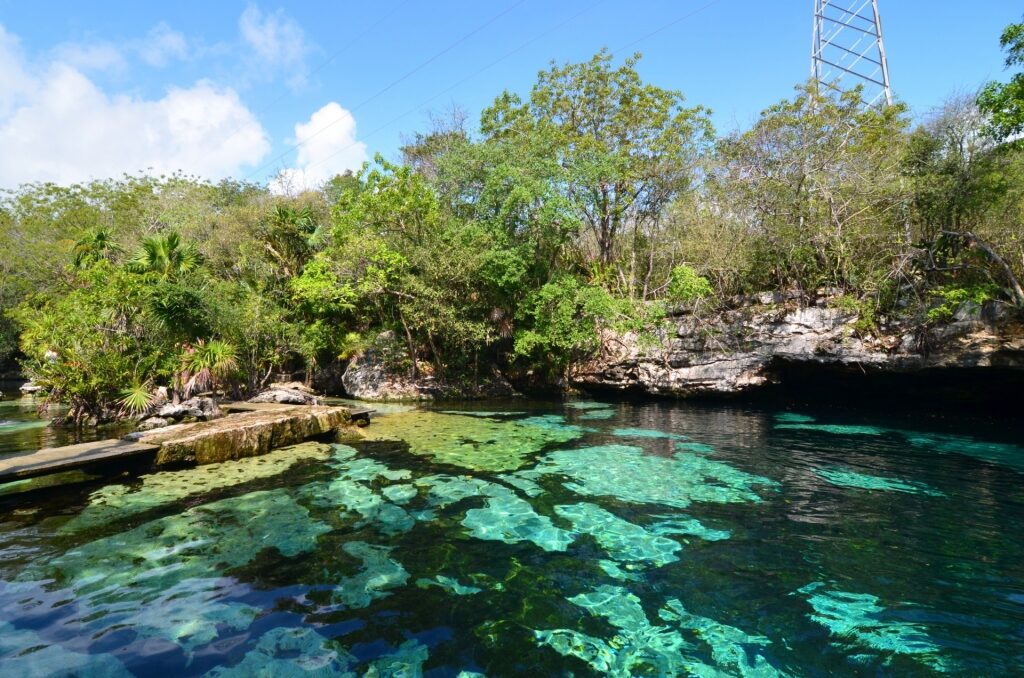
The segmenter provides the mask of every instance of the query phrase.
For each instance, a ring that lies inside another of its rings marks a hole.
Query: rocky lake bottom
[[[302,444],[245,460],[135,476],[35,480],[0,488],[0,676],[629,676],[1018,675],[1024,660],[1024,430],[1019,423],[937,416],[888,416],[850,411],[578,400],[565,403],[505,401],[474,406],[381,406],[363,442]],[[0,403],[0,456],[66,441],[15,400]]]

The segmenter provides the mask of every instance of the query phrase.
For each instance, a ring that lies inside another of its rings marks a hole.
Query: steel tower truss
[[[870,105],[882,102],[891,106],[892,98],[877,0],[814,0],[814,16],[811,64],[811,78],[819,87],[844,92],[862,84],[864,101]]]

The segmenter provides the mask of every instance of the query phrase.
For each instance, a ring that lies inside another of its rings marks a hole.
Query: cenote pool
[[[153,676],[829,676],[1021,675],[1024,657],[1024,437],[1021,425],[924,417],[885,418],[844,411],[781,410],[668,403],[610,404],[580,400],[564,404],[523,403],[434,409],[385,408],[370,427],[371,439],[347,444],[308,443],[239,462],[140,476],[96,479],[0,498],[0,676]],[[0,425],[0,454],[24,450],[30,435],[16,425]]]

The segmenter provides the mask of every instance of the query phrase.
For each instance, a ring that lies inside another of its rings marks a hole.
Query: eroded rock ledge
[[[277,448],[298,443],[352,423],[350,412],[344,408],[320,406],[278,406],[273,409],[239,413],[213,421],[172,426],[131,436],[139,443],[159,446],[156,461],[157,467],[212,463],[265,454]]]
[[[829,307],[826,300],[808,308],[777,300],[773,303],[758,303],[720,313],[709,318],[685,316],[674,318],[675,330],[649,341],[634,334],[605,334],[601,354],[572,367],[569,383],[578,388],[628,391],[678,397],[740,394],[776,381],[775,367],[782,363],[896,373],[938,369],[995,367],[1019,370],[1024,380],[1024,324],[1005,307],[964,308],[953,321],[921,332],[894,325],[871,337],[856,330],[856,314]]]

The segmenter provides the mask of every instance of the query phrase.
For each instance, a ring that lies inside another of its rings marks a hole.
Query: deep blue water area
[[[504,402],[476,406],[382,407],[364,437],[294,446],[263,457],[139,476],[79,477],[0,487],[0,676],[587,676],[1011,676],[1024,674],[1024,422],[934,414],[882,415],[851,410],[578,401],[564,403]],[[0,454],[21,453],[62,438],[47,426],[0,423]],[[32,422],[26,407],[1,403],[0,422]]]

